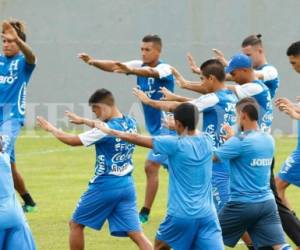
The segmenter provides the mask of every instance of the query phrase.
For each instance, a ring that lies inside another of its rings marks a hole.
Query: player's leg
[[[139,249],[144,250],[153,250],[153,248],[152,244],[148,238],[147,238],[143,232],[128,232],[128,236],[132,239],[131,240],[135,242],[139,248]]]
[[[257,249],[270,247],[272,246],[275,249],[280,249],[280,247],[286,246],[285,235],[281,223],[276,204],[274,199],[269,200],[253,204],[252,207],[253,212],[256,214],[256,218],[253,218],[253,222],[248,226],[247,230],[250,236],[253,241],[253,244]]]
[[[159,172],[160,164],[157,163],[149,160],[147,160],[145,164],[145,171],[147,180],[146,181],[145,198],[144,205],[140,211],[140,220],[142,223],[146,223],[148,221],[148,217],[158,189],[159,185]]]
[[[70,250],[83,250],[84,248],[84,226],[75,222],[72,219],[69,223],[69,230],[70,228],[69,237],[69,242]]]
[[[274,172],[275,163],[275,159],[273,159],[271,168],[270,185],[274,195],[278,210],[282,225],[283,228],[285,232],[288,236],[294,243],[294,244],[300,248],[300,221],[293,211],[286,207],[281,200],[278,195],[275,183]]]
[[[225,248],[224,247],[221,230],[217,215],[213,215],[200,219],[198,219],[198,229],[194,229],[198,231],[195,238],[193,242],[193,245],[191,249],[196,250],[208,250],[206,249],[222,250]]]
[[[118,196],[118,201],[108,217],[109,227],[111,235],[119,237],[130,237],[133,242],[142,250],[147,250],[154,249],[149,239],[145,235],[142,231],[139,220],[136,201],[136,196],[135,189],[134,185],[130,185],[125,187],[120,190],[120,194]]]
[[[290,184],[288,182],[281,180],[279,176],[278,175],[275,179],[276,186],[278,195],[281,200],[283,204],[291,210],[291,206],[285,194],[287,188]]]
[[[281,199],[284,205],[290,209],[291,209],[291,207],[285,195],[285,192],[290,183],[299,187],[300,187],[300,150],[295,150],[286,160],[283,164],[278,174],[275,179],[275,182],[279,198]]]

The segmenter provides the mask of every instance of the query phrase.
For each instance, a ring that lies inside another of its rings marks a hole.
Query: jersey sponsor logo
[[[257,167],[267,166],[271,166],[272,162],[273,159],[271,158],[255,158],[257,159],[252,159],[252,161],[250,165],[250,166],[254,167],[258,166]]]
[[[8,76],[0,75],[0,84],[10,84],[10,85],[14,83],[18,78],[17,75],[12,75]]]

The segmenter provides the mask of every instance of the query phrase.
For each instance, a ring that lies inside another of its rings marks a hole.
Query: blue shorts
[[[152,161],[161,165],[165,168],[167,169],[169,164],[168,160],[168,156],[166,155],[153,153],[155,152],[152,150],[150,150],[147,157],[147,160]]]
[[[285,243],[285,238],[277,208],[277,206],[274,199],[256,203],[245,203],[230,201],[223,207],[219,214],[219,219],[222,230],[223,239],[225,246],[234,247],[245,232],[248,232],[253,242],[255,248],[266,246],[280,245]]]
[[[136,197],[134,184],[124,188],[103,190],[97,188],[97,184],[94,185],[89,185],[88,189],[81,197],[78,203],[75,211],[73,215],[72,220],[77,223],[97,230],[101,229],[105,221],[108,220],[111,235],[121,237],[126,237],[128,232],[140,232],[141,230],[136,204]]]
[[[15,163],[15,151],[14,149],[17,137],[18,136],[23,125],[22,124],[18,119],[11,119],[0,123],[0,134],[6,135],[10,137],[12,150],[11,149],[10,158],[11,163]]]
[[[3,250],[19,249],[22,250],[34,250],[36,249],[33,237],[30,229],[28,225],[22,209],[20,204],[17,199],[15,195],[5,198],[0,198],[0,249]]]
[[[212,182],[213,199],[217,212],[219,212],[228,201],[230,196],[230,178],[229,174],[226,170],[222,169],[223,170],[218,170],[218,168],[223,168],[223,164],[219,162],[215,163],[213,163]]]
[[[288,184],[293,184],[299,187],[300,187],[300,150],[295,150],[286,160],[282,166],[278,174],[279,178],[284,181],[290,183]]]
[[[164,242],[174,250],[187,250],[191,249],[196,250],[206,250],[210,249],[219,250],[223,250],[224,248],[222,240],[222,236],[220,226],[218,220],[217,215],[213,214],[204,218],[198,219],[187,219],[179,218],[168,215],[160,225],[156,235],[156,239]]]

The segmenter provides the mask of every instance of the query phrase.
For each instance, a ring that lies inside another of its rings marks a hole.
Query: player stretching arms
[[[219,220],[221,225],[224,244],[230,247],[234,247],[243,234],[247,231],[253,242],[254,249],[263,250],[292,250],[291,246],[285,243],[284,235],[273,193],[270,187],[270,172],[274,151],[274,140],[268,133],[262,132],[258,124],[259,118],[259,106],[254,98],[245,98],[236,103],[237,115],[237,123],[240,128],[240,132],[235,135],[229,130],[228,135],[233,136],[215,151],[215,160],[230,160],[230,200],[219,213]]]
[[[132,158],[132,154],[134,150],[134,145],[107,135],[98,129],[94,129],[78,135],[74,135],[68,134],[58,129],[40,116],[37,123],[45,130],[53,134],[59,140],[68,145],[75,146],[86,146],[95,145],[96,152],[95,175],[91,179],[87,190],[81,197],[78,203],[70,223],[70,250],[80,250],[84,249],[84,231],[85,225],[96,230],[100,230],[106,220],[108,220],[110,231],[113,236],[123,237],[128,236],[143,250],[151,250],[152,246],[141,230],[138,215],[136,208],[136,200],[135,189],[131,172],[133,171]],[[89,102],[92,110],[98,118],[105,122],[107,127],[128,133],[132,133],[136,132],[136,122],[131,118],[123,115],[116,106],[112,94],[107,90],[99,89],[90,97]],[[92,128],[94,125],[94,121],[83,119],[81,121]]]
[[[18,135],[24,123],[26,99],[26,89],[31,75],[35,67],[36,59],[31,49],[26,42],[26,36],[24,32],[24,27],[22,23],[18,21],[3,21],[2,28],[2,45],[3,55],[0,55],[0,132],[7,135],[11,138],[13,147],[10,157],[11,165],[15,188],[21,196],[24,201],[23,211],[27,212],[36,211],[36,204],[27,190],[23,179],[16,167],[15,153],[14,146]]]
[[[189,103],[183,103],[176,107],[174,111],[175,129],[178,135],[169,135],[149,137],[136,134],[131,134],[111,129],[101,123],[96,124],[103,132],[135,144],[149,148],[153,148],[154,152],[168,155],[169,159],[169,179],[168,202],[167,215],[157,231],[155,242],[155,250],[162,250],[173,249],[177,250],[200,249],[206,250],[211,249],[216,250],[220,250],[224,249],[218,221],[212,197],[211,179],[212,173],[212,153],[213,147],[211,139],[208,135],[199,133],[196,129],[199,113],[198,108]]]
[[[164,63],[160,60],[160,56],[162,47],[162,42],[160,37],[156,35],[147,35],[142,39],[141,48],[141,54],[142,60],[137,60],[121,63],[117,61],[97,60],[84,53],[78,55],[85,62],[102,70],[110,72],[115,72],[127,74],[132,74],[137,76],[137,84],[139,88],[146,93],[148,97],[155,100],[159,100],[162,96],[160,92],[160,87],[165,87],[173,92],[174,88],[174,82],[170,66]],[[158,189],[159,179],[159,168],[161,164],[167,167],[167,159],[166,155],[156,154],[151,150],[145,163],[145,169],[147,180],[144,205],[140,212],[140,219],[142,223],[146,223],[148,219],[153,202]],[[143,104],[143,108],[146,127],[148,131],[151,135],[170,134],[172,132],[162,126],[165,114],[161,111],[153,108],[147,105]]]

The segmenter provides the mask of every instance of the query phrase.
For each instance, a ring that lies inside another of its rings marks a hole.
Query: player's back
[[[246,202],[258,202],[267,200],[273,198],[273,195],[269,185],[270,175],[270,170],[274,153],[274,141],[271,135],[264,132],[251,130],[240,134],[231,140],[238,140],[237,146],[241,152],[239,157],[235,158],[230,161],[231,179],[231,200],[234,200]]]
[[[204,134],[198,134],[200,135],[188,136],[161,136],[154,139],[154,148],[161,149],[164,153],[168,150],[169,168],[169,190],[168,213],[170,215],[181,218],[201,218],[209,215],[214,211],[214,207],[212,199],[211,181],[212,171],[212,142],[208,135]]]

